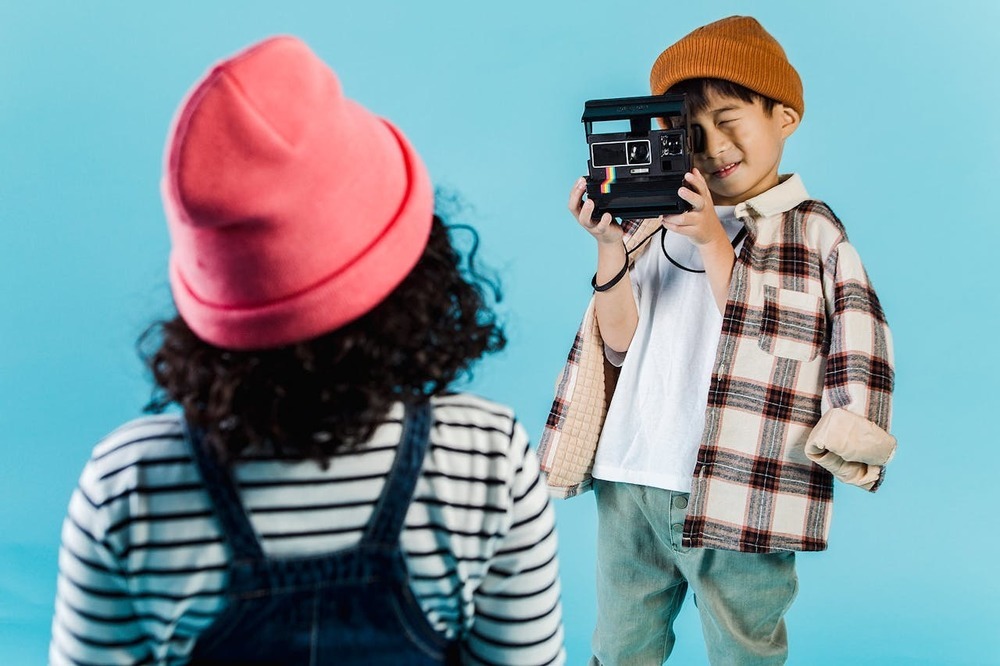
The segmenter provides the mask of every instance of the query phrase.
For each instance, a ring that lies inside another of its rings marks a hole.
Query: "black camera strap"
[[[679,269],[693,273],[705,273],[705,269],[692,269],[681,264],[672,258],[666,250],[665,240],[668,229],[662,226],[644,238],[631,249],[626,251],[625,261],[620,271],[604,285],[598,285],[596,281],[597,273],[592,278],[591,285],[595,292],[604,292],[609,290],[624,278],[630,265],[629,258],[631,254],[646,244],[657,233],[661,233],[661,250],[668,261]],[[747,229],[744,225],[731,241],[734,250],[747,235]]]
[[[705,269],[692,269],[681,264],[670,256],[666,248],[666,236],[668,231],[666,227],[661,227],[659,231],[661,231],[661,249],[664,256],[669,262],[678,268],[687,272],[696,273],[705,273]],[[734,250],[747,235],[747,229],[745,226],[740,229],[731,242]]]
[[[617,284],[626,274],[630,266],[629,258],[631,254],[646,244],[653,236],[661,231],[667,231],[662,226],[645,237],[630,250],[626,250],[625,260],[621,269],[613,278],[603,285],[598,285],[596,281],[597,273],[592,278],[592,288],[597,292],[604,292],[609,290]]]

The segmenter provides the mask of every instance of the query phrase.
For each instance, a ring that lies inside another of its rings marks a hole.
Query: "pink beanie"
[[[170,283],[179,314],[200,338],[219,347],[240,350],[269,348],[306,340],[345,325],[378,305],[409,273],[425,249],[433,213],[433,190],[424,164],[399,130],[343,95],[335,74],[303,43],[293,37],[275,37],[256,44],[213,67],[190,92],[178,111],[167,142],[162,190],[171,240]]]

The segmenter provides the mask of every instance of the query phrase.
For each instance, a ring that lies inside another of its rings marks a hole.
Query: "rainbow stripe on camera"
[[[609,194],[611,190],[611,186],[616,182],[616,167],[606,167],[605,169],[606,175],[605,180],[601,183],[600,190],[602,194]]]

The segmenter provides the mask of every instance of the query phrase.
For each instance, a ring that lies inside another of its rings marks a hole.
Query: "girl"
[[[268,39],[213,67],[182,103],[167,143],[163,193],[171,237],[170,284],[179,315],[151,329],[143,339],[156,387],[151,406],[161,413],[125,424],[96,446],[71,501],[64,527],[50,661],[54,664],[184,663],[379,664],[499,663],[542,664],[564,662],[553,512],[525,433],[508,407],[446,389],[478,357],[504,347],[505,337],[483,295],[484,281],[451,245],[448,228],[434,212],[431,182],[417,154],[396,127],[343,96],[334,73],[296,38]]]

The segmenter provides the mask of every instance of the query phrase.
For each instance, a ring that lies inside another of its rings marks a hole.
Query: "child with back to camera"
[[[827,547],[834,477],[875,492],[897,444],[889,431],[893,376],[891,339],[881,307],[858,256],[832,209],[808,195],[799,175],[778,175],[784,141],[798,128],[804,108],[801,82],[778,42],[750,17],[730,17],[699,28],[664,50],[653,65],[650,81],[653,94],[687,93],[692,124],[703,129],[704,145],[678,194],[692,207],[680,215],[616,223],[608,213],[595,220],[583,178],[571,190],[568,209],[598,243],[597,289],[560,380],[539,452],[552,494],[567,497],[594,488],[598,513],[597,622],[592,643],[594,665],[662,664],[675,643],[673,624],[689,587],[697,602],[710,661],[714,664],[782,664],[788,653],[784,616],[796,595],[795,551],[819,551]]]
[[[168,138],[163,193],[171,237],[170,284],[179,315],[151,330],[148,361],[157,387],[153,407],[177,403],[183,410],[131,421],[97,444],[84,470],[64,522],[50,660],[51,664],[559,664],[565,662],[553,513],[525,432],[508,407],[446,387],[481,356],[504,347],[505,337],[488,304],[488,283],[452,244],[449,228],[435,212],[431,181],[419,156],[398,129],[343,95],[335,74],[295,37],[276,37],[261,42],[214,66],[184,100]]]

